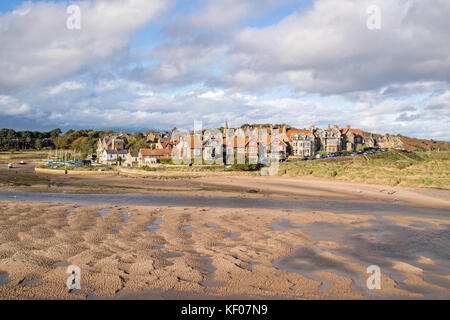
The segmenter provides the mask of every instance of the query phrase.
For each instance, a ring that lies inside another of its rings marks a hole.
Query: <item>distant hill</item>
[[[407,137],[400,134],[396,135],[391,136],[399,137],[403,143],[404,149],[408,151],[450,151],[450,142],[442,141],[436,141],[432,139],[422,139]],[[372,137],[376,139],[382,139],[384,135],[363,131],[364,137],[369,137],[372,133]]]
[[[435,141],[432,139],[429,140],[406,137],[400,135],[399,137],[400,137],[403,143],[405,149],[409,151],[446,151],[450,150],[450,142],[440,141]]]

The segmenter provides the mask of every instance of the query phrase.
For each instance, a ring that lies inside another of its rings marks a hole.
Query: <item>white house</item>
[[[104,164],[109,165],[116,162],[119,156],[123,162],[127,159],[128,151],[126,150],[105,150],[101,153],[100,162],[100,163]]]

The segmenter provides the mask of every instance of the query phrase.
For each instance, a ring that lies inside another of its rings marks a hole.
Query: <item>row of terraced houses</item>
[[[169,132],[147,132],[147,142],[148,148],[137,151],[125,150],[123,140],[120,135],[107,137],[99,140],[97,151],[97,158],[100,163],[107,164],[116,164],[120,158],[120,163],[129,166],[143,166],[157,163],[163,160],[169,160],[173,156],[192,159],[201,157],[204,161],[213,160],[223,157],[224,161],[228,157],[238,154],[243,154],[254,162],[261,161],[261,157],[268,158],[275,154],[281,158],[292,157],[310,157],[320,152],[325,153],[351,152],[363,146],[370,147],[391,148],[402,149],[401,139],[387,134],[383,137],[376,139],[371,135],[365,137],[361,130],[353,128],[349,125],[343,128],[336,125],[323,129],[312,126],[308,129],[298,129],[287,126],[264,128],[262,126],[230,129],[226,123],[223,129],[214,131],[203,130],[202,134]],[[273,129],[277,129],[278,134],[273,134]]]

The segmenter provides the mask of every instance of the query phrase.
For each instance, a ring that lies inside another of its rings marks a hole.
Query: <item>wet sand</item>
[[[450,299],[450,191],[446,189],[427,189],[384,186],[311,178],[231,176],[227,177],[181,178],[114,176],[46,177],[48,184],[28,185],[12,184],[2,185],[0,193],[0,299],[403,299]],[[370,290],[366,288],[367,267],[376,264],[382,269],[382,290]],[[71,292],[66,287],[69,265],[80,266],[82,274],[82,290]],[[7,172],[0,167],[0,173],[21,180],[20,176],[42,178],[33,174],[31,164]]]
[[[222,299],[226,297],[264,299],[420,299],[427,298],[448,299],[450,295],[450,216],[444,211],[439,217],[428,217],[419,214],[412,216],[402,213],[377,212],[353,213],[311,210],[298,211],[281,209],[196,207],[182,206],[78,204],[13,201],[0,201],[0,299]],[[382,289],[373,291],[366,288],[366,268],[373,264],[379,265],[382,272]],[[82,291],[69,292],[66,286],[68,264],[81,267]]]

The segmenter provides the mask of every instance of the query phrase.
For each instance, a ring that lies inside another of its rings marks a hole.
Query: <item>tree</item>
[[[36,139],[34,145],[35,149],[40,150],[42,147],[42,143],[41,139]]]
[[[148,147],[147,142],[145,137],[142,133],[138,132],[139,133],[134,133],[126,142],[126,148],[136,152],[147,147]]]
[[[84,153],[88,153],[91,148],[89,139],[87,137],[81,136],[74,141],[72,142],[71,147],[73,150],[78,151]]]
[[[49,132],[50,137],[55,138],[59,137],[62,133],[62,130],[58,128],[56,129],[55,129]]]

